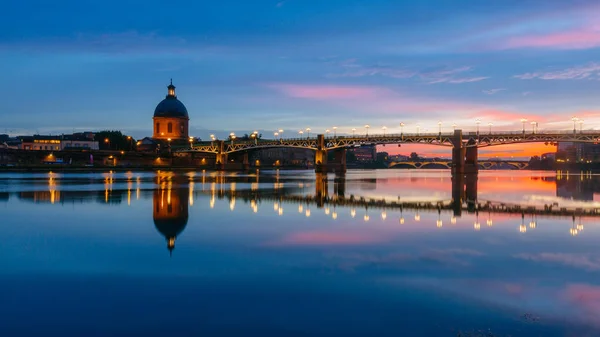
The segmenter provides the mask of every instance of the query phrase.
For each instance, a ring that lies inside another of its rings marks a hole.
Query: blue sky
[[[3,6],[4,17],[0,24],[0,59],[4,65],[0,85],[4,103],[0,112],[0,131],[12,134],[69,132],[86,130],[119,129],[136,137],[151,135],[151,117],[156,104],[165,97],[168,81],[172,77],[179,97],[190,113],[190,134],[207,139],[209,134],[247,133],[257,129],[267,135],[282,127],[286,136],[297,135],[298,130],[310,127],[314,132],[337,126],[340,134],[370,123],[372,132],[386,126],[389,132],[400,132],[399,122],[405,122],[405,132],[424,131],[437,132],[437,121],[449,132],[454,124],[463,129],[475,129],[475,118],[497,130],[520,129],[520,117],[538,121],[540,130],[573,128],[570,119],[574,114],[584,119],[583,129],[600,128],[600,25],[595,19],[600,16],[600,5],[595,1],[512,0],[496,1],[411,1],[357,0],[303,1],[299,0],[221,1],[64,1],[57,2],[39,1],[12,2]]]

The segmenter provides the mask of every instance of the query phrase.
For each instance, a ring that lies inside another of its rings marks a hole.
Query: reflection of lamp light
[[[436,227],[441,228],[443,225],[441,218],[441,209],[438,208],[438,218],[436,222]]]
[[[417,214],[416,212],[414,217],[415,221],[418,221],[416,222],[420,221],[420,215],[417,210]]]
[[[307,208],[305,214],[306,217],[310,217],[311,214],[310,209]]]
[[[457,218],[453,215],[450,220],[451,224],[454,224],[452,225],[456,224],[457,220]]]
[[[273,207],[275,212],[276,211],[279,209],[279,206],[277,202],[275,202]]]
[[[298,212],[301,213],[303,212],[303,206],[304,205],[300,204],[298,206]]]
[[[230,201],[230,209],[232,212],[235,208],[235,197],[232,197]]]
[[[383,220],[385,221],[387,217],[387,214],[385,210],[383,212],[382,210],[381,216],[382,220]]]
[[[325,212],[326,215],[329,215],[330,214],[330,210],[329,207],[326,207],[324,212]]]
[[[335,219],[333,220],[337,219],[337,215],[338,216],[336,211],[334,210],[332,214],[332,219]]]
[[[354,218],[356,215],[356,210],[353,208],[352,207],[350,213],[352,218]]]
[[[368,214],[366,214],[364,215],[364,219],[365,223],[367,221],[369,221],[369,219],[370,219]]]
[[[283,209],[284,208],[280,207],[279,206],[278,213],[279,216],[283,215]]]
[[[519,226],[519,231],[522,233],[526,233],[527,229],[527,228],[524,223],[524,213],[522,213],[522,221],[520,227]]]
[[[478,220],[478,212],[476,212],[476,219],[474,223],[474,229],[475,231],[479,231],[480,229],[480,224]]]

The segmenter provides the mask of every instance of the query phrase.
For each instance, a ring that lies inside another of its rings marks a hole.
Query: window
[[[169,122],[168,125],[168,133],[172,133],[172,123]]]
[[[159,134],[160,132],[160,123],[156,123],[156,133]]]

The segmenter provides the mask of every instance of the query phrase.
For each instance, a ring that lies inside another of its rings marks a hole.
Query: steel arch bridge
[[[401,134],[324,137],[324,143],[321,149],[319,145],[319,139],[322,135],[316,137],[263,140],[264,139],[244,140],[217,140],[209,142],[199,142],[192,145],[190,149],[182,149],[178,152],[193,152],[223,154],[229,154],[246,151],[273,148],[296,148],[314,150],[332,150],[370,145],[422,144],[449,147],[455,147],[459,145],[464,148],[473,147],[479,148],[512,144],[533,143],[557,144],[559,142],[600,143],[600,131],[567,132],[561,131],[547,131],[545,132],[505,132],[481,133],[471,132],[462,134],[459,141],[455,133]]]
[[[424,169],[430,166],[444,167],[448,169],[452,169],[452,161],[429,161],[425,162],[409,161],[401,161],[399,162],[393,162],[388,165],[388,168],[393,168],[399,166],[405,166],[416,169]],[[480,169],[496,169],[502,166],[508,166],[515,169],[520,170],[525,169],[530,166],[528,162],[518,161],[479,161],[478,164]]]

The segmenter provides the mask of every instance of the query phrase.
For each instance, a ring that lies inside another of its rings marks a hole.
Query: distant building
[[[251,164],[259,166],[306,166],[312,164],[314,160],[314,151],[308,149],[292,148],[272,148],[266,149],[252,153],[249,159]]]
[[[25,136],[17,137],[21,143],[19,148],[23,150],[46,151],[82,150],[99,150],[99,142],[94,140],[94,134],[90,132],[86,133],[76,133],[71,135],[49,136],[43,135]]]
[[[558,162],[583,163],[600,162],[600,145],[597,144],[587,143],[559,142],[558,145],[556,155],[556,159]]]
[[[168,88],[168,93],[165,99],[163,100],[156,106],[153,117],[153,138],[159,140],[171,140],[175,142],[188,141],[189,133],[189,117],[188,112],[184,104],[178,100],[175,91],[175,87],[171,82]]]
[[[355,157],[358,162],[372,162],[376,160],[377,158],[377,153],[376,146],[374,145],[365,145],[363,146],[350,148],[349,147],[348,152],[353,153]]]

